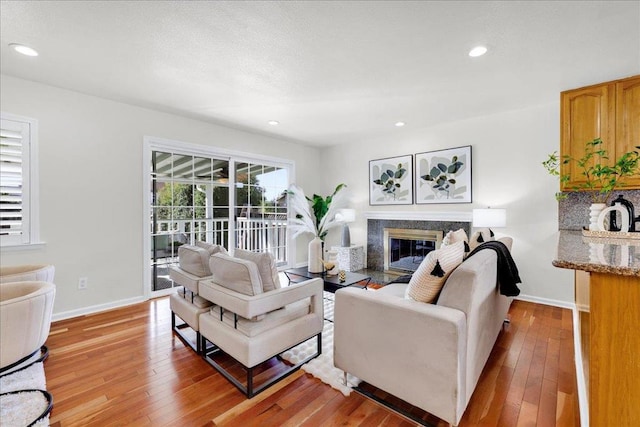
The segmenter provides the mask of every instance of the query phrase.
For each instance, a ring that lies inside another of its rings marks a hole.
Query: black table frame
[[[338,275],[331,276],[321,273],[312,273],[308,272],[307,267],[299,267],[301,268],[296,268],[284,270],[284,273],[289,281],[289,283],[296,283],[302,280],[293,280],[291,276],[297,276],[306,279],[319,278],[323,280],[324,286],[324,291],[335,293],[337,290],[358,284],[364,282],[363,288],[366,290],[371,280],[371,277],[358,273],[350,272],[346,272],[345,282],[341,282]]]

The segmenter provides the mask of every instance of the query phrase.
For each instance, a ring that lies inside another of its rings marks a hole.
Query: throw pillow
[[[267,292],[281,287],[277,268],[273,256],[267,252],[259,253],[238,249],[234,250],[234,256],[238,258],[254,262],[258,267],[263,286],[263,292]]]
[[[460,241],[464,241],[464,248],[465,256],[470,252],[469,239],[465,230],[461,228],[455,231],[451,230],[445,236],[442,242],[441,246],[447,246]]]
[[[180,268],[188,273],[192,274],[199,277],[203,277],[211,275],[209,267],[209,257],[210,255],[208,251],[200,247],[189,245],[183,245],[178,248],[178,260]]]
[[[493,232],[490,228],[481,228],[473,234],[469,243],[471,251],[476,248],[476,247],[485,242],[495,240],[495,236]]]
[[[212,272],[212,280],[217,284],[231,290],[247,295],[251,296],[263,293],[263,286],[258,268],[254,262],[238,258],[234,258],[222,253],[218,253],[211,256],[209,260],[209,265]]]
[[[207,250],[208,251],[210,255],[212,255],[216,253],[222,253],[226,254],[227,252],[225,248],[223,246],[201,241],[196,241],[196,246],[200,247]]]
[[[446,281],[446,280],[456,267],[462,263],[464,252],[464,241],[459,241],[429,253],[412,276],[406,289],[405,294],[405,298],[428,303],[435,301]]]

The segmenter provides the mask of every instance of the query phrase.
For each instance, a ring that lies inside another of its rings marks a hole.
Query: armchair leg
[[[200,346],[202,350],[202,357],[215,369],[244,394],[247,398],[251,398],[264,390],[295,372],[303,365],[321,354],[322,346],[321,332],[317,336],[318,349],[316,353],[303,360],[277,375],[271,378],[262,384],[256,387],[254,385],[254,367],[245,367],[247,373],[246,386],[239,381],[234,377],[224,368],[214,360],[212,356],[223,351],[213,343],[208,341],[204,335],[200,335]],[[299,343],[283,351],[283,352],[291,349],[299,344]],[[211,345],[207,345],[209,342]]]

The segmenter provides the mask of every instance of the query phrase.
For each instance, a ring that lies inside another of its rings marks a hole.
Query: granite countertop
[[[640,276],[640,239],[615,239],[583,236],[581,231],[565,230],[560,230],[556,259],[551,263],[556,267],[569,269],[629,276]]]

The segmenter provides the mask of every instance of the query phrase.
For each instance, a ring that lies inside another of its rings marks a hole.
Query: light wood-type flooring
[[[50,420],[52,426],[165,426],[316,426],[323,425],[376,426],[410,426],[415,424],[355,392],[347,397],[300,370],[249,401],[243,395],[171,332],[168,298],[161,298],[123,308],[53,323],[47,344],[51,353],[45,364],[48,388],[55,400]],[[462,420],[459,426],[579,426],[572,330],[572,318],[570,310],[514,300],[510,313],[511,322],[501,333]],[[403,408],[440,427],[447,424],[406,404]],[[403,405],[390,396],[385,397],[394,404]]]

